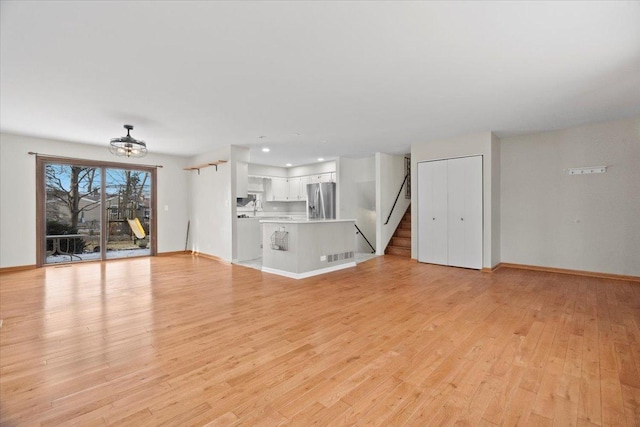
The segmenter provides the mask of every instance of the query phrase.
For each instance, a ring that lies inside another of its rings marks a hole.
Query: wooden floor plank
[[[640,287],[637,283],[504,268],[492,273],[417,263],[394,256],[378,257],[349,269],[298,281],[188,255],[174,255],[0,273],[0,425],[354,425],[582,425],[587,426],[640,425]]]

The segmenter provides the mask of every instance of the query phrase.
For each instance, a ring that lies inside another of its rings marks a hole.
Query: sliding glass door
[[[101,223],[101,172],[100,168],[72,164],[66,164],[46,163],[45,168],[45,237],[46,257],[44,261],[48,264],[53,263],[100,259]]]
[[[153,255],[155,251],[155,221],[152,214],[155,206],[154,193],[156,173],[154,168],[123,166],[119,164],[37,157],[38,181],[38,265]]]
[[[151,200],[151,184],[150,173],[146,171],[106,168],[105,173],[106,233],[106,255],[107,259],[135,256],[141,256],[150,255],[149,241],[150,236]]]

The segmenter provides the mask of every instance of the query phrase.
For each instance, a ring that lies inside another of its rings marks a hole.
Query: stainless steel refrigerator
[[[329,219],[336,219],[336,184],[333,182],[327,182],[325,183],[319,183],[307,184],[307,207],[308,219],[312,220]]]

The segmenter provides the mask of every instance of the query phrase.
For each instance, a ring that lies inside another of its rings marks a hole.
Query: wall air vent
[[[335,254],[331,254],[327,255],[327,261],[330,262],[334,262],[343,260],[347,259],[351,259],[354,258],[354,253],[353,251],[349,251],[347,252],[343,252]]]

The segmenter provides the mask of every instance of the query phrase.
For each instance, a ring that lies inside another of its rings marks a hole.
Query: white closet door
[[[464,266],[468,268],[482,269],[483,245],[483,169],[481,156],[465,157],[465,204],[464,223],[465,231]]]
[[[448,200],[449,236],[448,257],[449,265],[453,266],[482,269],[482,156],[475,156],[462,158],[448,160]]]
[[[447,160],[441,161],[422,162],[418,164],[418,260],[424,262],[447,265],[448,261],[447,248],[448,244],[447,217]]]
[[[447,160],[448,219],[448,264],[454,266],[465,267],[465,225],[464,221],[465,209],[465,158]]]

